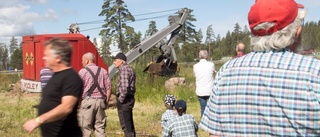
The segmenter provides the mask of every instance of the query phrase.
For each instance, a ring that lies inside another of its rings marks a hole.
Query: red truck
[[[49,34],[35,35],[23,36],[22,41],[23,53],[22,51],[23,65],[23,78],[21,81],[21,88],[26,91],[31,92],[41,92],[40,74],[40,70],[44,67],[43,54],[44,47],[43,45],[45,41],[54,37],[60,37],[69,40],[73,47],[73,52],[71,62],[71,66],[78,72],[82,67],[81,60],[82,62],[82,55],[88,52],[92,52],[95,56],[97,65],[108,70],[108,66],[104,62],[102,58],[99,55],[96,48],[92,43],[87,37],[83,35],[78,33],[72,34]]]

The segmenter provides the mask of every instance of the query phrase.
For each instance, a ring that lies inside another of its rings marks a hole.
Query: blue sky
[[[0,4],[0,43],[5,43],[10,37],[14,36],[18,37],[25,35],[55,33],[68,33],[67,29],[71,23],[79,23],[93,21],[102,20],[105,18],[98,16],[102,9],[103,0],[3,0]],[[175,9],[180,9],[186,7],[194,10],[192,14],[196,17],[197,21],[192,23],[196,26],[196,30],[201,29],[205,38],[206,28],[210,25],[212,25],[215,34],[225,35],[228,30],[232,31],[235,23],[239,23],[241,27],[248,25],[247,20],[247,14],[251,6],[256,0],[222,0],[218,1],[208,0],[124,0],[128,8],[133,15]],[[309,11],[306,18],[306,21],[320,21],[320,0],[295,0],[299,3],[303,4]],[[136,31],[140,31],[144,34],[148,27],[150,20],[140,21],[127,24],[134,27]],[[160,30],[168,25],[167,17],[154,19],[157,24],[157,29]],[[98,32],[99,34],[100,29],[92,29],[94,30],[80,32],[83,34],[91,36],[91,40],[95,37],[99,39]],[[97,24],[80,25],[80,31],[100,27],[102,23]],[[174,14],[175,11],[168,12],[144,16],[139,16],[135,18],[138,19],[170,14]]]

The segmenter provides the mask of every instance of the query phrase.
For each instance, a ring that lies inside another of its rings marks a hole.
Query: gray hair
[[[89,52],[87,54],[86,52],[83,56],[87,59],[93,62],[95,62],[95,55],[93,53]]]
[[[61,61],[67,66],[70,66],[71,59],[73,50],[73,46],[70,44],[68,40],[57,37],[53,38],[52,38],[45,42],[44,44],[45,48],[46,46],[50,46],[50,49],[54,55],[59,56],[61,57]]]
[[[262,36],[256,36],[252,35],[251,38],[251,47],[253,51],[275,50],[278,50],[283,49],[297,41],[295,37],[297,30],[301,25],[303,22],[307,12],[307,10],[303,9],[299,9],[298,12],[297,16],[293,22],[281,30],[278,31],[270,35]],[[260,24],[253,28],[255,30],[266,29],[270,28],[274,26],[274,23],[266,22]]]
[[[202,59],[207,59],[208,58],[208,54],[207,50],[200,50],[199,54],[199,58]]]

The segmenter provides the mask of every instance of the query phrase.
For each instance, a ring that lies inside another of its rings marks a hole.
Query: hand
[[[108,100],[105,101],[106,108],[104,109],[108,109]]]
[[[121,104],[123,104],[123,100],[121,100],[120,96],[118,99]]]
[[[24,130],[28,133],[30,133],[35,129],[41,125],[37,122],[36,121],[35,119],[32,119],[28,121],[23,125]]]

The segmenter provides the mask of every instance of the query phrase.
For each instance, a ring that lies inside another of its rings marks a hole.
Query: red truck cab
[[[22,52],[23,64],[23,78],[21,81],[21,88],[28,92],[41,92],[40,71],[44,66],[43,58],[44,42],[54,37],[58,37],[69,40],[69,41],[73,46],[73,52],[71,60],[71,66],[78,72],[82,67],[82,55],[88,52],[92,52],[96,58],[96,64],[101,67],[108,71],[108,67],[100,56],[96,48],[90,40],[85,36],[76,32],[75,34],[45,34],[33,35],[23,36],[22,40],[23,54]]]

